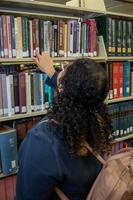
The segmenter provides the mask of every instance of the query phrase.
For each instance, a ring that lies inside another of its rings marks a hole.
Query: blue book
[[[130,96],[130,70],[131,66],[130,62],[124,62],[123,69],[123,96],[125,97]]]
[[[7,175],[14,172],[18,169],[18,164],[17,147],[17,139],[16,130],[12,128],[5,126],[1,127],[0,128],[0,150],[1,158],[2,170],[3,174]]]

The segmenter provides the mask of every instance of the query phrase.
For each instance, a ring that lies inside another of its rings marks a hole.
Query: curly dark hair
[[[64,141],[69,147],[71,152],[77,155],[86,155],[88,152],[87,148],[85,148],[84,143],[87,142],[91,146],[94,151],[101,153],[107,152],[110,148],[110,139],[109,139],[112,134],[112,130],[111,121],[108,114],[106,106],[104,103],[106,97],[109,90],[107,76],[106,72],[103,66],[90,59],[78,59],[71,64],[67,67],[63,76],[59,79],[59,84],[62,88],[61,92],[57,92],[57,94],[54,100],[50,116],[58,122],[59,132]]]

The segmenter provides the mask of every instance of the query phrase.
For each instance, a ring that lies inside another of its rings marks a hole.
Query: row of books
[[[132,63],[128,62],[112,62],[108,64],[107,65],[108,76],[109,82],[109,99],[121,98],[122,97],[132,96],[133,94],[133,72]]]
[[[117,19],[113,17],[107,16],[103,17],[98,17],[96,21],[97,21],[97,25],[98,31],[100,35],[103,35],[104,40],[108,56],[132,56],[133,54],[133,21],[129,20],[121,19]]]
[[[61,20],[45,21],[41,19],[30,19],[27,17],[19,17],[2,15],[0,18],[0,58],[15,58],[30,57],[35,56],[35,52],[36,48],[40,48],[40,52],[47,51],[51,57],[60,56],[66,57],[67,56],[97,56],[97,43],[96,24],[95,20],[91,19],[83,21],[74,20],[66,21]]]
[[[28,130],[32,128],[37,122],[41,120],[42,117],[35,117],[37,118],[25,119],[24,119],[20,121],[14,121],[12,125],[12,126],[13,127],[4,125],[0,127],[0,156],[1,154],[0,163],[0,173],[6,175],[17,172],[18,166],[18,149],[20,144],[23,140],[27,134]]]
[[[45,85],[46,78],[47,80],[47,75],[38,71],[31,70],[15,71],[11,71],[9,70],[14,68],[7,67],[3,69],[5,69],[5,73],[1,73],[0,76],[0,97],[1,95],[0,102],[0,116],[11,116],[15,114],[22,113],[28,113],[36,111],[40,111],[45,109],[49,107],[52,101],[54,90],[46,84]],[[4,72],[2,67],[2,72]]]
[[[14,200],[16,193],[16,175],[12,175],[14,176],[10,176],[0,180],[0,200]]]
[[[36,117],[28,119],[24,119],[16,121],[13,122],[13,128],[14,126],[17,132],[17,145],[19,149],[19,146],[27,134],[28,130],[29,130],[38,122],[44,117],[42,116],[40,117]]]
[[[108,105],[108,111],[111,117],[112,121],[113,131],[114,129],[113,135],[113,139],[116,138],[122,137],[130,134],[133,133],[133,101],[127,101],[129,102],[124,102],[112,104],[113,105]]]
[[[111,155],[114,155],[120,151],[121,149],[129,147],[133,147],[133,139],[129,139],[129,140],[119,142],[112,144],[112,148]],[[103,157],[106,161],[108,159],[108,155],[106,154],[104,154]]]

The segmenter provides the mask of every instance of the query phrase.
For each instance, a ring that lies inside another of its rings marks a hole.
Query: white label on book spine
[[[132,132],[133,131],[133,127],[130,126],[130,132]]]
[[[4,53],[5,52],[1,51],[1,57],[4,57]]]
[[[15,113],[18,113],[19,111],[19,106],[16,106],[15,109]]]
[[[117,88],[114,88],[114,95],[117,95]]]
[[[26,106],[22,106],[22,113],[25,113],[26,111]]]
[[[7,56],[8,56],[8,49],[4,49],[4,55]]]
[[[120,88],[120,94],[123,94],[123,88]]]
[[[95,50],[94,52],[94,56],[97,56],[97,52]]]
[[[127,94],[128,93],[130,92],[130,88],[128,86],[126,89]]]
[[[15,111],[13,107],[12,109],[12,115],[16,114],[15,113]]]
[[[13,51],[9,50],[9,58],[12,58],[12,52]]]
[[[124,134],[127,134],[127,132],[128,131],[124,130]]]
[[[4,115],[7,115],[8,113],[8,108],[4,108]]]
[[[35,106],[33,105],[31,105],[32,112],[33,111],[35,110]]]
[[[15,168],[16,166],[16,161],[14,160],[10,162],[12,163],[11,164],[12,168]]]
[[[12,51],[13,57],[16,57],[16,49],[13,49]]]
[[[127,128],[127,133],[130,133],[130,128]]]
[[[0,109],[0,115],[3,115],[3,109]]]
[[[123,130],[120,130],[120,134],[122,137],[123,133]]]

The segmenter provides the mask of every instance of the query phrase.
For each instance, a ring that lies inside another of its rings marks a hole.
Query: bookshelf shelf
[[[0,117],[0,122],[9,121],[13,120],[22,119],[26,118],[35,117],[47,114],[47,110],[43,110],[45,111],[32,112],[32,113],[18,114],[10,116],[8,116]]]
[[[128,96],[130,97],[124,97],[110,100],[107,100],[107,104],[109,104],[121,102],[126,101],[133,100],[133,96]]]
[[[24,63],[33,63],[35,62],[31,59],[33,58],[0,58],[0,64],[9,64],[13,63],[11,64]],[[59,61],[73,61],[79,58],[85,58],[92,59],[98,61],[104,61],[106,60],[105,57],[53,57],[53,60],[54,62]]]
[[[123,56],[119,57],[115,56],[113,57],[109,57],[108,56],[107,61],[123,61],[127,60],[128,61],[132,61],[133,60],[133,56]]]
[[[133,15],[131,14],[122,13],[116,12],[106,11],[106,15],[110,15],[114,16],[121,17],[133,18]]]
[[[9,175],[6,175],[2,173],[0,175],[0,179],[5,178],[10,176],[15,175],[18,173],[18,169],[16,172],[8,174]]]
[[[133,137],[133,133],[130,134],[126,136],[114,139],[115,140],[111,143],[115,143],[120,142],[125,140],[132,139]]]
[[[20,14],[24,9],[26,12],[26,9],[28,13],[38,13],[38,10],[40,13],[45,11],[45,14],[47,12],[50,14],[54,13],[56,17],[58,16],[57,12],[58,14],[59,12],[60,16],[65,17],[66,15],[71,17],[72,16],[76,16],[80,17],[90,13],[97,13],[104,14],[107,12],[96,9],[89,9],[73,6],[68,6],[61,4],[45,2],[33,1],[19,0],[21,1],[15,0],[5,0],[7,1],[2,0],[0,5],[1,11],[4,9],[5,9],[5,11],[9,13],[8,7],[13,10]],[[36,14],[33,15],[36,16]]]

